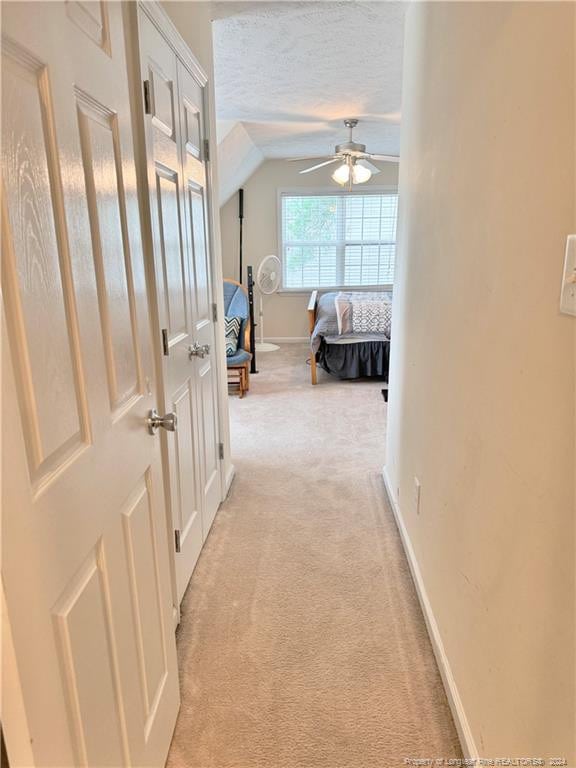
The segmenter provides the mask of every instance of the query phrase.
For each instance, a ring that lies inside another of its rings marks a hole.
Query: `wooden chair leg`
[[[236,379],[230,378],[230,374],[235,375],[237,374],[238,390],[239,396],[241,399],[248,390],[249,392],[249,364],[229,369],[229,383],[236,383]]]
[[[311,350],[310,364],[311,374],[311,381],[312,385],[317,385],[317,368],[316,357],[315,352]]]
[[[310,338],[311,342],[316,322],[316,317],[318,298],[318,291],[316,290],[311,294],[307,310],[309,327]],[[317,370],[316,357],[314,352],[311,348],[310,352],[311,354],[310,360],[311,376],[311,381],[312,385],[317,385]]]

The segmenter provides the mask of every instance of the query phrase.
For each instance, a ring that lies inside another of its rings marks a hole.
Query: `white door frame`
[[[212,106],[209,99],[207,75],[160,4],[155,0],[140,0],[128,4],[133,36],[129,46],[130,69],[132,86],[131,93],[134,126],[135,150],[143,231],[143,243],[147,274],[149,304],[158,392],[164,396],[161,332],[156,294],[156,282],[154,268],[154,251],[151,218],[148,176],[148,161],[143,83],[145,79],[141,69],[139,45],[140,33],[140,12],[144,13],[155,26],[183,64],[202,87],[203,95],[203,134],[211,150],[206,166],[206,180],[207,232],[212,278],[212,301],[217,307],[218,319],[215,332],[218,412],[218,441],[223,444],[224,457],[220,462],[220,495],[222,502],[226,497],[234,475],[234,468],[230,461],[230,440],[225,342],[223,328],[224,311],[222,285],[222,269],[219,244],[215,239],[217,209],[214,205],[216,138],[211,129],[210,110]],[[179,620],[179,603],[177,594],[172,512],[167,503],[167,524],[175,627]],[[164,477],[165,488],[168,480]]]

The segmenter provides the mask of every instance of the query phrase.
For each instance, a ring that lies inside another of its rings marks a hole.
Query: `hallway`
[[[462,755],[393,516],[386,502],[382,478],[386,408],[378,382],[339,382],[321,371],[317,388],[310,385],[305,346],[292,344],[258,358],[260,373],[252,377],[252,389],[245,399],[231,398],[232,448],[237,472],[231,491],[216,520],[182,604],[182,620],[177,636],[182,704],[167,765],[171,768],[382,768],[404,765],[405,758],[454,758]]]

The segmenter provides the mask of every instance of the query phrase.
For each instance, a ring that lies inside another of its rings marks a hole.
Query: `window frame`
[[[281,286],[276,293],[280,294],[295,295],[301,294],[308,295],[311,291],[316,290],[323,292],[339,290],[369,291],[380,290],[393,290],[393,283],[366,285],[339,285],[291,288],[285,287],[283,227],[282,210],[282,196],[310,196],[314,197],[321,196],[347,196],[354,195],[365,196],[371,194],[375,195],[392,194],[398,195],[398,185],[372,185],[367,188],[350,190],[331,187],[293,187],[277,189],[277,235],[278,253],[282,266]],[[397,246],[397,237],[394,245]],[[373,241],[378,244],[382,241]],[[361,242],[366,245],[366,240]]]

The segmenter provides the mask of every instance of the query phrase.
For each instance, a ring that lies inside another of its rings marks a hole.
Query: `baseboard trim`
[[[225,480],[225,484],[224,493],[222,501],[224,501],[227,497],[235,475],[235,466],[232,464],[230,464],[226,473]]]
[[[308,336],[299,337],[295,336],[287,336],[285,337],[265,337],[265,342],[280,344],[285,343],[306,343],[310,341]]]
[[[478,760],[480,757],[449,662],[440,633],[425,586],[423,577],[395,494],[387,472],[387,468],[383,467],[383,478],[386,491],[396,522],[424,616],[428,632],[460,741],[464,755],[467,759]]]

